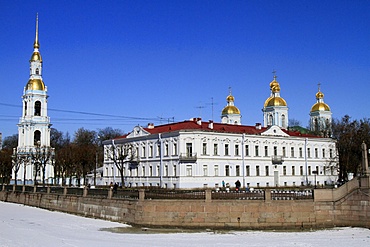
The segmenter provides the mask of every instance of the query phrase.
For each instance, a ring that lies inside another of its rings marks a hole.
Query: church
[[[54,149],[50,147],[50,137],[51,125],[47,110],[48,98],[47,87],[44,82],[42,76],[42,58],[39,50],[40,46],[38,38],[38,15],[36,18],[36,33],[33,47],[34,49],[30,59],[30,74],[29,79],[24,88],[22,99],[22,113],[18,125],[18,147],[13,150],[13,159],[16,164],[13,169],[12,176],[13,181],[16,180],[25,184],[29,184],[45,182],[51,183],[54,176],[54,171],[52,165],[54,157]]]
[[[241,112],[235,104],[235,98],[230,92],[226,99],[227,104],[221,112],[221,123],[194,118],[186,121],[156,126],[150,123],[147,127],[137,126],[129,133],[116,139],[104,141],[104,165],[102,171],[102,180],[104,184],[121,183],[129,187],[149,187],[153,186],[165,188],[202,188],[235,187],[235,182],[239,180],[243,188],[273,187],[282,186],[286,187],[331,185],[337,180],[336,159],[336,145],[334,140],[323,134],[323,130],[330,130],[331,118],[331,109],[324,101],[324,94],[318,89],[316,100],[310,111],[311,132],[316,134],[304,134],[288,127],[288,104],[280,95],[280,85],[275,75],[270,84],[270,95],[263,104],[263,124],[257,124],[253,126],[241,125]],[[122,181],[120,173],[124,176]]]

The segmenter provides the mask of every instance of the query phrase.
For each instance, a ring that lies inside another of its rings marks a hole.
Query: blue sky
[[[206,121],[212,119],[218,123],[230,86],[235,99],[235,104],[241,111],[243,124],[250,125],[263,121],[261,108],[270,93],[269,86],[275,69],[281,88],[281,95],[288,103],[290,119],[296,119],[304,126],[308,125],[310,109],[316,101],[317,84],[321,82],[321,90],[325,95],[324,101],[331,107],[333,117],[338,119],[347,114],[354,119],[369,118],[370,42],[370,1],[267,1],[216,1],[180,1],[126,1],[122,0],[88,1],[70,0],[58,1],[12,1],[0,0],[1,13],[0,18],[0,53],[4,59],[0,68],[1,83],[0,112],[0,132],[7,136],[17,133],[17,124],[21,115],[21,97],[29,76],[29,60],[33,51],[36,13],[39,13],[39,32],[40,50],[43,60],[43,78],[48,90],[49,115],[54,128],[72,134],[80,127],[93,130],[110,126],[128,132],[136,125],[146,126],[148,122],[165,123],[170,119],[180,121],[200,116]]]

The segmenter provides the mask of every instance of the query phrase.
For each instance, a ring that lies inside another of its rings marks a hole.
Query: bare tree
[[[123,186],[125,185],[124,177],[124,173],[125,169],[132,169],[137,167],[140,161],[139,160],[137,150],[132,144],[128,145],[116,145],[113,140],[111,146],[110,144],[109,157],[113,162],[115,166],[118,170],[120,174],[122,187]]]
[[[333,121],[333,136],[337,141],[337,148],[339,159],[339,180],[348,180],[348,172],[354,173],[355,176],[359,175],[361,170],[362,152],[361,147],[362,141],[369,145],[370,141],[370,119],[357,120],[353,120],[347,115],[340,120]]]

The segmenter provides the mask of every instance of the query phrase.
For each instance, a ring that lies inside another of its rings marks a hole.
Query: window
[[[291,171],[292,176],[295,176],[295,166],[292,166],[292,173]]]
[[[250,176],[250,166],[248,166],[250,165],[246,166],[246,176]]]
[[[283,152],[282,156],[285,157],[286,157],[286,148],[284,146],[282,149],[282,154]]]
[[[207,165],[203,165],[203,176],[208,176],[208,169]]]
[[[291,157],[294,157],[294,147],[291,147]]]
[[[214,174],[215,176],[219,176],[219,169],[218,165],[215,165],[214,168]]]
[[[38,130],[37,129],[34,133],[34,145],[35,145],[39,144],[37,143],[40,142],[41,138],[41,132]]]
[[[160,156],[161,152],[161,146],[162,145],[158,144],[155,146],[157,147],[156,151],[156,155],[157,157]]]
[[[207,143],[203,143],[202,146],[203,144],[202,154],[205,155],[207,154]]]
[[[186,155],[187,157],[191,157],[192,153],[192,143],[186,143]]]
[[[175,164],[173,167],[173,176],[177,176],[177,168]]]
[[[149,175],[152,176],[153,176],[153,167],[151,165],[149,168]]]
[[[265,172],[266,176],[269,176],[269,166],[265,166]]]
[[[215,156],[218,155],[218,144],[214,144],[214,154]]]
[[[239,156],[239,146],[237,143],[235,146],[235,156]]]
[[[160,167],[158,166],[156,166],[156,175],[158,176],[162,175],[160,173]]]
[[[286,176],[287,174],[287,167],[285,166],[283,166],[283,175]]]
[[[322,149],[322,157],[325,158],[325,149]]]
[[[238,164],[236,167],[236,176],[240,176],[240,167]]]
[[[34,115],[37,116],[41,116],[41,103],[40,101],[36,101],[35,104]]]
[[[230,167],[231,166],[227,165],[225,167],[225,176],[230,176]]]
[[[153,157],[153,146],[151,146],[153,145],[149,146],[149,157]]]
[[[300,166],[300,175],[303,175],[303,166]]]
[[[259,156],[259,146],[255,146],[255,156]]]
[[[332,149],[329,149],[329,157],[332,158],[333,158],[333,154]]]
[[[165,154],[163,155],[168,156],[169,154],[169,145],[167,142],[165,145]]]
[[[140,167],[142,168],[142,172],[141,170],[142,176],[146,177],[145,176],[146,174],[145,173],[145,166]]]
[[[177,155],[177,143],[173,143],[173,155]]]
[[[319,149],[315,148],[315,158],[318,158],[318,150]]]
[[[27,114],[27,102],[25,102],[25,107],[24,111],[25,115],[24,113],[25,117]]]
[[[264,147],[265,157],[269,156],[268,155],[268,146],[266,146]]]
[[[228,156],[229,154],[229,144],[225,144],[225,156]]]
[[[299,157],[301,157],[302,159],[303,155],[303,150],[301,146],[299,149]]]
[[[165,167],[164,172],[164,176],[168,176],[169,175],[168,170],[168,165],[165,165],[164,169]]]
[[[187,165],[186,168],[186,176],[192,176],[192,166],[191,165]]]
[[[311,175],[311,166],[308,166],[308,175]]]
[[[258,166],[256,166],[256,176],[260,176],[260,167]]]
[[[274,156],[277,156],[277,146],[274,146]]]
[[[249,145],[245,145],[245,155],[248,156],[249,156]]]
[[[307,148],[307,157],[310,158],[311,156],[310,152],[310,148]]]
[[[319,171],[319,166],[316,166],[316,171],[318,176],[320,174]]]
[[[143,144],[142,148],[142,152],[141,157],[146,157],[146,148]]]

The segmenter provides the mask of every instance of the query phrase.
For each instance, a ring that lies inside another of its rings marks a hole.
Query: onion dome
[[[228,95],[226,99],[228,104],[227,105],[222,111],[222,115],[236,114],[240,114],[240,113],[239,109],[235,106],[234,105],[234,96],[231,95],[231,91],[229,95]]]
[[[40,79],[30,79],[27,84],[26,86],[26,90],[36,90],[45,91],[45,87],[44,82]]]
[[[317,102],[312,106],[311,111],[311,112],[320,111],[331,111],[329,106],[323,101],[324,95],[320,90],[320,86],[316,95]]]
[[[266,100],[264,104],[264,107],[273,106],[287,106],[287,105],[286,101],[282,98],[280,96],[280,86],[276,79],[277,77],[275,74],[273,80],[270,84],[271,96],[267,99]]]
[[[270,97],[265,103],[265,107],[272,106],[287,106],[287,104],[285,100],[283,98],[279,97]]]
[[[280,86],[276,79],[277,77],[278,76],[274,75],[274,79],[273,80],[270,84],[270,87],[271,91],[275,93],[276,92],[280,92]]]

